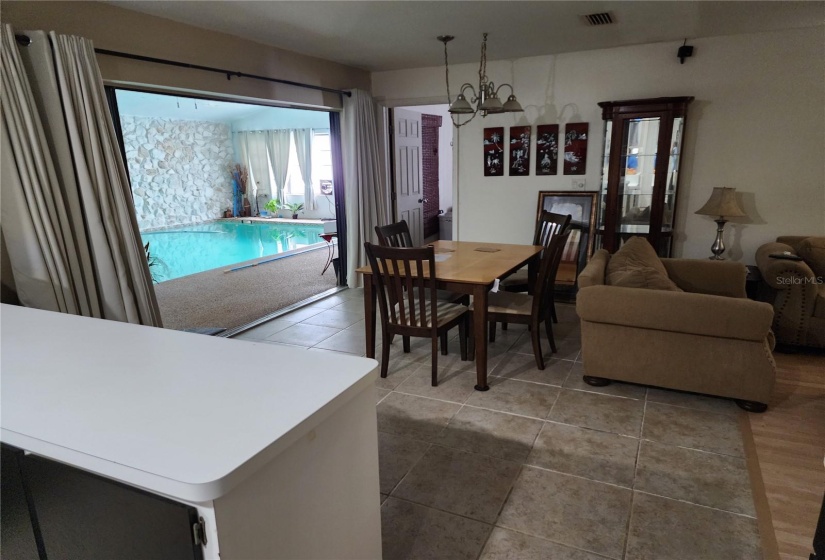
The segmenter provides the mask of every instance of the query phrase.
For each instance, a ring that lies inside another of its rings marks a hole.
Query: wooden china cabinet
[[[599,103],[605,123],[602,178],[600,188],[595,243],[597,248],[604,248],[613,253],[629,238],[636,235],[645,236],[662,257],[669,257],[674,226],[681,153],[687,107],[694,97],[668,97],[663,98],[603,102]]]

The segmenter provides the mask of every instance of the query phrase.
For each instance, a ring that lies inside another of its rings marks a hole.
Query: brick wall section
[[[440,207],[439,194],[439,155],[438,151],[439,139],[439,129],[442,123],[442,116],[423,114],[422,119],[422,176],[424,197],[426,201],[423,206],[423,234],[425,238],[439,233],[439,211]]]

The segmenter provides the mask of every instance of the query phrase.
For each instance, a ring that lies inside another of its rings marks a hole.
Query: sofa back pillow
[[[645,238],[636,236],[629,239],[611,258],[607,267],[605,277],[607,285],[624,287],[678,291],[682,291],[668,276],[664,266],[653,248]]]

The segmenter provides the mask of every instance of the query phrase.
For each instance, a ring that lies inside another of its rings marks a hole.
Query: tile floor
[[[762,555],[735,404],[729,401],[619,383],[596,389],[581,381],[580,334],[573,305],[558,305],[557,354],[551,355],[545,338],[547,367],[542,372],[536,368],[527,331],[518,325],[499,333],[489,352],[489,392],[475,392],[474,362],[460,362],[456,337],[450,339],[449,356],[439,356],[439,387],[430,387],[430,340],[413,340],[411,353],[403,354],[399,340],[392,345],[389,376],[376,382],[384,559],[562,559],[566,560],[627,559],[754,560]],[[248,331],[237,338],[364,355],[364,335],[362,291],[348,290]]]

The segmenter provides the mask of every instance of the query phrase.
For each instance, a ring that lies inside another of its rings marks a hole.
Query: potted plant
[[[150,252],[150,242],[148,242],[144,245],[144,249],[151,278],[154,283],[158,284],[163,276],[162,269],[166,268],[165,263],[159,258],[154,255]]]
[[[295,203],[289,204],[289,203],[281,206],[286,209],[289,209],[292,214],[292,219],[297,219],[299,212],[303,211],[304,207],[304,203]]]
[[[278,210],[282,208],[282,206],[279,199],[270,199],[263,208],[270,213],[273,217],[277,217]]]

